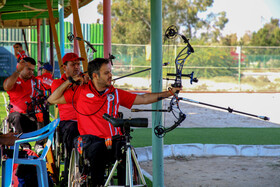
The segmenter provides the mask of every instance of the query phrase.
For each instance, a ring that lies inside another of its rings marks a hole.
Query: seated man
[[[72,150],[74,146],[73,141],[75,137],[79,136],[79,134],[77,124],[77,119],[76,112],[73,107],[71,102],[66,104],[58,104],[59,113],[60,117],[59,131],[62,139],[63,144],[66,146],[66,158],[64,164],[65,171],[64,172],[64,177],[66,181],[67,181],[70,156]],[[65,73],[62,75],[60,79],[53,80],[53,82],[51,86],[51,92],[53,92],[71,76],[76,76],[80,74],[80,60],[85,60],[74,53],[66,53],[62,59],[63,63],[63,68]]]
[[[88,142],[85,151],[85,156],[89,159],[91,168],[92,180],[93,186],[97,186],[104,185],[104,176],[105,166],[104,159],[107,153],[106,149],[105,140],[121,133],[120,128],[116,128],[102,117],[105,112],[113,117],[117,117],[119,106],[123,106],[127,108],[131,108],[134,105],[153,103],[170,96],[181,88],[173,88],[169,91],[158,93],[148,93],[140,95],[135,94],[116,88],[112,85],[112,66],[109,59],[97,58],[88,63],[88,73],[91,80],[86,84],[69,89],[67,89],[71,84],[71,78],[63,83],[47,100],[51,103],[73,103],[76,110],[77,110],[78,128],[83,139],[86,138]],[[123,186],[125,179],[123,174],[123,178],[119,180],[119,184]],[[82,81],[82,77],[77,76],[72,77],[75,81],[79,80]],[[117,142],[113,141],[113,150],[116,146]],[[113,157],[115,155],[109,155]]]
[[[10,100],[11,110],[10,108],[10,113],[7,120],[15,129],[15,133],[24,133],[34,131],[39,128],[34,111],[30,111],[26,103],[30,103],[32,97],[34,93],[35,79],[34,75],[34,71],[36,63],[34,59],[30,57],[25,57],[18,63],[16,71],[9,77],[5,80],[3,84],[4,90],[8,93]],[[30,148],[29,145],[24,145],[23,148]]]

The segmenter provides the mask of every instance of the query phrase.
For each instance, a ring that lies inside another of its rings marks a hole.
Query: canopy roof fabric
[[[37,24],[37,19],[39,18],[49,18],[48,10],[46,0],[0,0],[0,28],[22,28],[30,26],[33,26]],[[52,4],[53,14],[56,20],[57,23],[58,21],[58,16],[59,18],[58,9],[59,0],[51,0]],[[64,17],[68,17],[72,12],[72,10],[70,4],[70,0],[64,0]],[[86,5],[92,1],[93,0],[79,0],[79,7],[81,7]],[[47,24],[49,24],[49,20],[47,19]]]

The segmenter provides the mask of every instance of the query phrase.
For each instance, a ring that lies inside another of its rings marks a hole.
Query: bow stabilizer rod
[[[233,109],[229,107],[227,108],[219,106],[206,103],[190,99],[182,97],[181,97],[178,99],[184,101],[198,104],[203,105],[210,107],[216,108],[228,111],[230,113],[237,113],[249,116],[254,117],[267,121],[269,120],[269,117],[265,116],[261,116],[257,115],[244,112],[236,110]]]

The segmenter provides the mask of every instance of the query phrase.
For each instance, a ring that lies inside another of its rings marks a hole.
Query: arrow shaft
[[[206,103],[197,101],[191,99],[185,98],[178,98],[181,100],[194,103],[199,104],[206,106],[207,106],[220,109],[225,110],[226,110],[230,113],[237,113],[253,117],[259,118],[265,120],[269,120],[269,118],[265,116],[261,116],[253,114],[240,111],[236,110],[233,109],[229,107],[227,108],[219,106]]]

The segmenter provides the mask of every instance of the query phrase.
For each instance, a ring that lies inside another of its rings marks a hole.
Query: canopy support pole
[[[49,17],[51,28],[53,35],[55,43],[56,50],[57,54],[58,61],[61,75],[64,73],[61,54],[60,52],[60,48],[59,46],[57,34],[55,26],[55,20],[53,14],[52,8],[50,0],[46,0],[48,8]]]
[[[77,34],[77,36],[81,38],[83,40],[79,41],[80,55],[86,60],[82,61],[83,65],[83,70],[84,72],[87,71],[88,62],[85,47],[84,43],[83,39],[84,40],[81,27],[78,11],[78,7],[76,1],[77,0],[70,0],[72,11],[73,12],[74,24]]]

